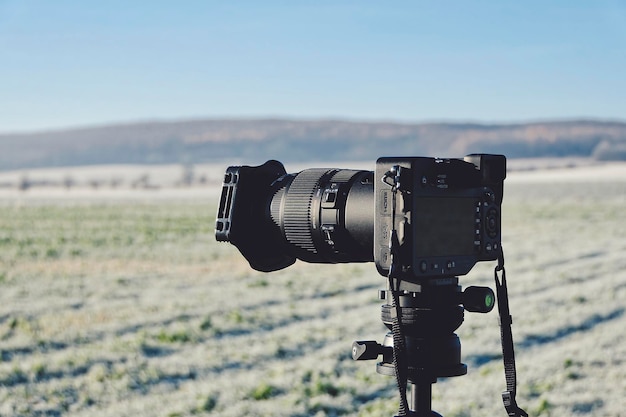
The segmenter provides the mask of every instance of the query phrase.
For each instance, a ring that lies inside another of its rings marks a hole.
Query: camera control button
[[[447,266],[448,271],[449,270],[451,270],[456,267],[455,261],[448,261],[446,266]]]
[[[424,273],[427,272],[428,268],[428,264],[427,261],[424,260],[420,262],[420,271]]]

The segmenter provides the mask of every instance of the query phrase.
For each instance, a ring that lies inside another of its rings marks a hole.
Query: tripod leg
[[[431,410],[432,402],[432,383],[420,383],[416,384],[409,381],[410,389],[411,387],[409,406],[410,412],[410,416],[417,417],[442,417],[441,415]]]

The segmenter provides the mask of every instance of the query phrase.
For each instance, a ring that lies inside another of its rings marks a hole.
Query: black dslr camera
[[[464,321],[464,311],[489,313],[495,304],[495,294],[489,287],[469,287],[462,291],[457,276],[467,274],[478,261],[499,260],[495,272],[502,329],[503,356],[507,378],[507,390],[502,394],[508,416],[526,416],[515,402],[515,370],[501,238],[501,208],[507,159],[502,155],[473,154],[461,159],[444,159],[421,157],[386,157],[377,159],[375,171],[340,169],[308,169],[289,175],[280,162],[272,160],[260,166],[230,166],[226,172],[216,220],[216,238],[236,246],[254,269],[267,272],[278,270],[293,264],[296,259],[314,263],[375,262],[378,272],[388,278],[387,290],[380,291],[382,320],[389,330],[382,344],[372,341],[356,341],[351,348],[354,360],[381,359],[376,368],[378,373],[396,377],[400,395],[399,416],[420,417],[441,416],[431,410],[432,385],[438,378],[465,375],[468,367],[461,362],[461,341],[454,332]],[[497,273],[503,274],[501,285]]]
[[[398,236],[397,262],[405,279],[462,275],[468,273],[477,261],[498,259],[501,233],[500,225],[503,184],[506,174],[506,158],[502,155],[474,154],[461,159],[441,159],[421,157],[388,157],[377,159],[376,172],[341,169],[309,169],[289,175],[279,161],[269,161],[258,167],[245,166],[229,167],[226,172],[216,223],[216,239],[229,242],[236,246],[254,269],[268,272],[284,268],[294,263],[296,259],[316,263],[375,262],[379,272],[386,277],[391,263],[390,238],[393,230]]]

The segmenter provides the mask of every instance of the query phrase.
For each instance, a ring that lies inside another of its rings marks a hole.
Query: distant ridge
[[[0,134],[0,170],[103,164],[152,164],[175,163],[188,164],[219,161],[254,164],[270,159],[289,161],[325,161],[372,160],[385,155],[460,156],[474,152],[504,153],[510,158],[549,157],[586,157],[602,160],[626,160],[626,122],[585,120],[553,121],[514,124],[369,122],[340,120],[244,119],[202,119],[182,121],[152,121],[29,133]]]

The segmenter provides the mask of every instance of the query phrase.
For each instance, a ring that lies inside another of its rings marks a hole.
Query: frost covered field
[[[352,340],[382,339],[385,331],[381,323],[377,290],[385,285],[372,264],[323,265],[299,264],[277,273],[263,274],[251,270],[233,246],[213,241],[215,193],[199,189],[180,198],[151,198],[149,192],[138,198],[40,198],[16,194],[2,197],[0,209],[0,416],[285,416],[393,416],[398,400],[393,379],[376,374],[374,362],[352,362],[350,355]],[[518,401],[532,416],[626,416],[626,169],[623,164],[574,169],[512,173],[506,181],[503,223],[505,253],[518,366]],[[433,408],[446,417],[505,416],[499,393],[505,388],[496,311],[483,315],[468,313],[459,333],[469,374],[440,381],[433,386]],[[487,262],[460,279],[463,285],[493,285],[493,264]]]

